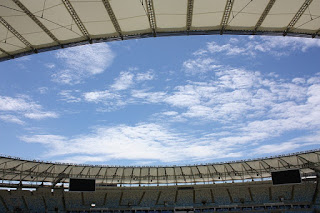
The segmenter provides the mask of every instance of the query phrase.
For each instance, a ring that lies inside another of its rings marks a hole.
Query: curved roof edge
[[[320,34],[320,13],[319,0],[278,0],[254,1],[232,0],[209,1],[195,0],[177,0],[173,1],[153,0],[138,1],[126,0],[113,1],[109,0],[85,1],[55,0],[48,2],[44,0],[33,1],[23,0],[14,0],[6,1],[2,0],[0,7],[0,55],[1,61],[30,54],[61,48],[90,43],[151,37],[187,35],[231,34],[246,35],[273,35],[307,37],[318,38]]]
[[[178,36],[201,35],[220,35],[220,30],[211,30],[207,31],[193,31],[171,32],[158,32],[155,36],[153,33],[149,33],[136,35],[131,35],[119,37],[100,38],[96,38],[91,40],[85,40],[74,42],[48,47],[28,51],[15,54],[11,54],[7,56],[0,58],[0,62],[18,58],[25,56],[56,50],[79,46],[84,45],[99,43],[117,41],[136,39],[155,37],[163,37]],[[279,36],[286,37],[284,36],[292,37],[300,37],[305,38],[320,39],[320,35],[311,34],[305,33],[290,33],[283,35],[283,31],[277,31],[273,32],[269,31],[224,31],[223,35],[224,34],[229,35],[243,35],[266,36]]]
[[[189,164],[179,165],[173,164],[175,165],[169,165],[139,166],[140,165],[134,166],[122,166],[118,165],[92,164],[85,164],[69,163],[63,162],[47,161],[25,158],[3,154],[0,153],[0,160],[4,158],[9,159],[22,161],[33,162],[41,163],[46,164],[53,164],[71,166],[81,166],[96,167],[117,168],[121,167],[126,168],[154,168],[161,167],[159,168],[169,167],[173,167],[194,166],[198,166],[217,165],[235,163],[239,163],[243,162],[252,161],[264,160],[276,158],[285,157],[295,156],[301,154],[305,154],[319,152],[320,155],[320,147],[319,149],[315,149],[296,152],[271,156],[266,157],[254,158],[250,158],[241,160],[227,161],[221,161],[212,163],[198,164]]]
[[[0,157],[0,179],[8,181],[50,182],[54,185],[58,183],[68,183],[70,178],[94,178],[98,184],[111,184],[150,185],[204,183],[211,183],[225,181],[234,181],[270,178],[273,171],[292,169],[300,169],[301,174],[306,177],[315,175],[320,172],[320,149],[301,152],[275,156],[267,158],[261,158],[210,164],[177,166],[162,166],[154,167],[150,166],[138,167],[123,167],[125,166],[114,167],[98,165],[86,165],[59,163],[54,163],[38,161],[31,161],[5,156]]]

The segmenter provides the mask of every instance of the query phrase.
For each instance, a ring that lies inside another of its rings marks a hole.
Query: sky
[[[189,36],[149,38],[88,45],[47,52],[0,62],[0,132],[1,154],[36,160],[85,164],[122,165],[131,166],[198,164],[257,158],[290,153],[320,148],[320,40],[289,37],[243,36],[213,35],[215,36]]]

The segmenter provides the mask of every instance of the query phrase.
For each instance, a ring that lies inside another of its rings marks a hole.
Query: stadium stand
[[[26,160],[6,156],[0,157],[0,175],[2,180],[0,184],[0,212],[86,212],[131,213],[165,213],[223,212],[310,212],[320,209],[320,195],[319,191],[320,169],[320,150],[312,150],[305,152],[295,153],[288,155],[276,156],[268,158],[210,164],[173,167],[107,167],[103,166],[67,164]],[[292,184],[273,185],[271,179],[271,171],[283,171],[287,169],[299,169],[303,183]],[[68,190],[68,184],[71,177],[95,179],[96,185],[96,192],[74,192]],[[156,183],[150,181],[149,173],[159,173],[152,177]],[[185,178],[186,175],[190,176],[192,171],[192,178]],[[130,184],[138,180],[138,184]],[[53,168],[51,173],[47,168]],[[81,171],[86,171],[84,176]]]
[[[218,184],[196,185],[184,189],[179,186],[145,187],[100,187],[94,192],[75,192],[63,191],[61,196],[56,196],[55,191],[39,188],[35,191],[15,190],[1,190],[0,194],[2,202],[0,207],[3,212],[87,212],[91,211],[115,213],[115,212],[128,213],[136,212],[143,213],[174,211],[186,212],[190,211],[195,212],[205,212],[226,211],[231,212],[244,211],[289,210],[310,211],[312,208],[317,185],[314,180],[311,181],[304,181],[300,184],[277,186],[273,186],[271,181],[262,181],[242,183],[230,183]],[[94,208],[91,204],[95,204]]]

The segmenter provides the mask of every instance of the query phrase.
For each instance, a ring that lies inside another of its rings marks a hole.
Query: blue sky
[[[185,36],[181,37],[154,38],[88,45],[43,53],[0,63],[0,137],[2,154],[34,159],[78,163],[121,165],[174,165],[215,162],[269,156],[319,148],[320,140],[320,40],[284,37],[232,36]]]

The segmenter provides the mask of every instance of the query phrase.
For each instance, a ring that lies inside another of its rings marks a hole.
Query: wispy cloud
[[[160,125],[152,123],[138,124],[134,126],[121,125],[112,127],[102,127],[96,128],[94,132],[86,135],[76,136],[69,138],[57,135],[43,135],[23,136],[20,140],[31,143],[39,143],[43,144],[49,148],[46,156],[54,157],[57,159],[80,162],[95,161],[107,161],[111,159],[115,160],[118,159],[139,161],[144,160],[160,161],[165,163],[172,162],[177,162],[188,159],[194,162],[205,159],[210,160],[222,157],[239,157],[242,153],[233,153],[230,144],[215,142],[205,139],[199,143],[199,139],[180,133],[174,131]],[[69,157],[74,154],[77,157]],[[78,156],[85,156],[82,159]]]
[[[98,90],[90,91],[79,93],[79,90],[75,91],[69,90],[64,90],[59,93],[62,98],[61,100],[71,103],[74,102],[78,102],[82,101],[99,104],[103,104],[96,109],[99,111],[112,111],[121,108],[130,103],[134,103],[135,100],[131,96],[137,88],[138,88],[146,82],[153,80],[155,77],[154,71],[150,70],[142,72],[137,68],[130,68],[126,71],[120,72],[119,76],[115,78],[113,84],[107,85],[107,89],[103,90]]]
[[[57,113],[53,112],[32,112],[28,113],[25,113],[24,116],[31,119],[40,120],[47,118],[57,118],[60,116]]]
[[[39,93],[42,94],[46,94],[48,92],[49,88],[47,87],[39,87],[38,90]]]
[[[183,61],[183,66],[184,70],[188,73],[195,74],[205,73],[209,71],[213,71],[212,72],[221,67],[221,65],[217,65],[215,60],[211,59],[213,58],[202,58],[190,59],[184,62]]]
[[[25,122],[21,120],[21,119],[16,116],[8,114],[4,114],[6,115],[0,115],[0,119],[6,122],[13,123],[21,125],[24,125],[25,123]]]
[[[211,54],[217,55],[238,56],[255,56],[258,54],[263,53],[278,56],[288,55],[295,51],[300,51],[305,52],[307,49],[315,47],[320,47],[320,41],[317,39],[302,38],[292,37],[273,37],[263,36],[259,37],[255,36],[247,37],[241,37],[237,39],[233,38],[223,43],[214,41],[208,42],[205,48],[202,48],[194,52],[193,55],[198,57],[205,56]]]
[[[104,72],[112,63],[115,55],[111,49],[108,44],[102,43],[90,45],[81,46],[70,48],[64,50],[60,50],[56,55],[57,59],[63,64],[63,68],[57,70],[52,76],[53,81],[58,83],[71,85],[81,83],[85,79]]]
[[[61,99],[59,99],[68,103],[74,103],[81,102],[81,97],[78,97],[78,92],[79,94],[80,90],[63,90],[59,92],[59,94],[61,97]],[[75,93],[77,94],[74,94]]]
[[[83,94],[85,101],[90,102],[96,102],[94,103],[104,102],[108,100],[113,100],[120,99],[121,96],[117,94],[111,92],[107,90],[103,91],[97,91],[87,92]]]
[[[134,74],[130,72],[120,72],[120,76],[116,79],[113,85],[111,85],[111,88],[115,90],[125,90],[132,86],[134,82],[133,80]]]
[[[24,121],[22,121],[21,116],[31,119],[39,120],[47,118],[55,118],[59,117],[58,113],[49,111],[44,111],[42,106],[39,104],[31,100],[31,98],[27,96],[10,97],[6,96],[0,96],[0,113],[1,111],[5,113],[7,114],[2,115],[1,121],[2,120],[19,124],[24,124]],[[15,116],[11,114],[15,112]],[[11,113],[10,115],[6,113]]]

